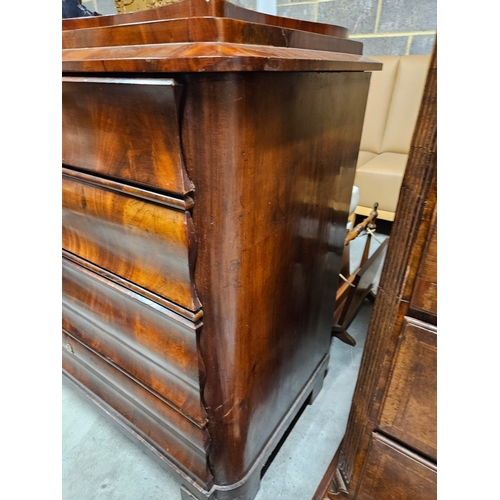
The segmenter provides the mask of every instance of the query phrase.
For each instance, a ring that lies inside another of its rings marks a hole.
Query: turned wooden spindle
[[[378,215],[377,209],[378,207],[378,202],[374,203],[374,208],[367,218],[366,218],[352,230],[348,231],[344,242],[344,246],[348,245],[350,241],[354,240],[361,232],[367,228],[371,230],[375,230],[376,226],[375,222]]]

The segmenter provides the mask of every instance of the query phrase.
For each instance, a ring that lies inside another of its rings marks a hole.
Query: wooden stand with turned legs
[[[387,249],[388,239],[384,241],[371,257],[369,257],[372,235],[376,228],[376,224],[378,203],[375,203],[372,212],[359,224],[352,229],[348,231],[344,243],[344,248],[339,285],[336,297],[336,305],[333,320],[332,335],[352,346],[356,345],[356,340],[346,331],[349,327],[359,310],[365,298],[374,301],[373,286],[375,276],[381,265]],[[353,273],[350,273],[350,242],[357,238],[364,231],[366,231],[366,241],[360,264]]]

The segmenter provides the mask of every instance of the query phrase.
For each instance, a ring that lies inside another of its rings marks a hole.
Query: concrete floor
[[[63,500],[180,500],[179,486],[175,479],[118,430],[72,385],[63,380],[63,443],[62,480]],[[324,382],[323,388],[313,404],[306,407],[271,463],[261,481],[261,487],[255,500],[310,500],[323,476],[342,438],[345,429],[358,372],[372,306],[366,301],[348,331],[357,340],[357,346],[351,347],[334,338],[331,344],[329,370]],[[354,265],[361,254],[365,238],[359,238],[351,244],[351,258]],[[376,235],[381,242],[387,235]],[[372,247],[374,252],[379,243],[374,241]]]

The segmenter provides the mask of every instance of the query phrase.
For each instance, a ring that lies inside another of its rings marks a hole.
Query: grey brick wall
[[[368,55],[388,55],[431,54],[435,39],[437,27],[437,0],[277,0],[277,14],[281,16],[338,25],[345,27],[349,30],[349,37],[362,42],[364,46],[363,54]],[[244,1],[253,4],[255,0],[231,0],[235,3],[255,9],[250,5],[243,5]]]

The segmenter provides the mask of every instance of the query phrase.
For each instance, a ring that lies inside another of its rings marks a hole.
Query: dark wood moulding
[[[382,64],[360,55],[314,50],[242,44],[211,42],[196,42],[109,47],[98,47],[63,50],[62,62],[63,72],[74,73],[85,72],[148,73],[207,72],[278,71],[310,72],[315,71],[364,71],[381,70]]]
[[[133,13],[70,19],[63,20],[62,61],[63,72],[72,73],[87,72],[96,73],[161,73],[251,71],[362,71],[381,70],[381,64],[362,56],[362,43],[347,39],[347,29],[336,26],[266,15],[239,7],[223,0],[185,0],[167,6]]]
[[[334,25],[298,20],[256,12],[237,6],[224,0],[185,0],[167,6],[130,13],[102,16],[68,19],[63,19],[62,24],[63,31],[94,27],[109,26],[139,23],[158,20],[200,17],[220,17],[286,28],[296,29],[330,36],[347,38],[347,28]]]
[[[225,42],[242,44],[267,45],[282,47],[298,48],[350,53],[360,55],[362,51],[362,43],[340,37],[335,37],[302,31],[297,29],[284,28],[224,18],[206,17],[161,20],[123,25],[116,25],[63,31],[62,45],[63,49],[105,46],[155,44],[168,43],[203,42]]]

